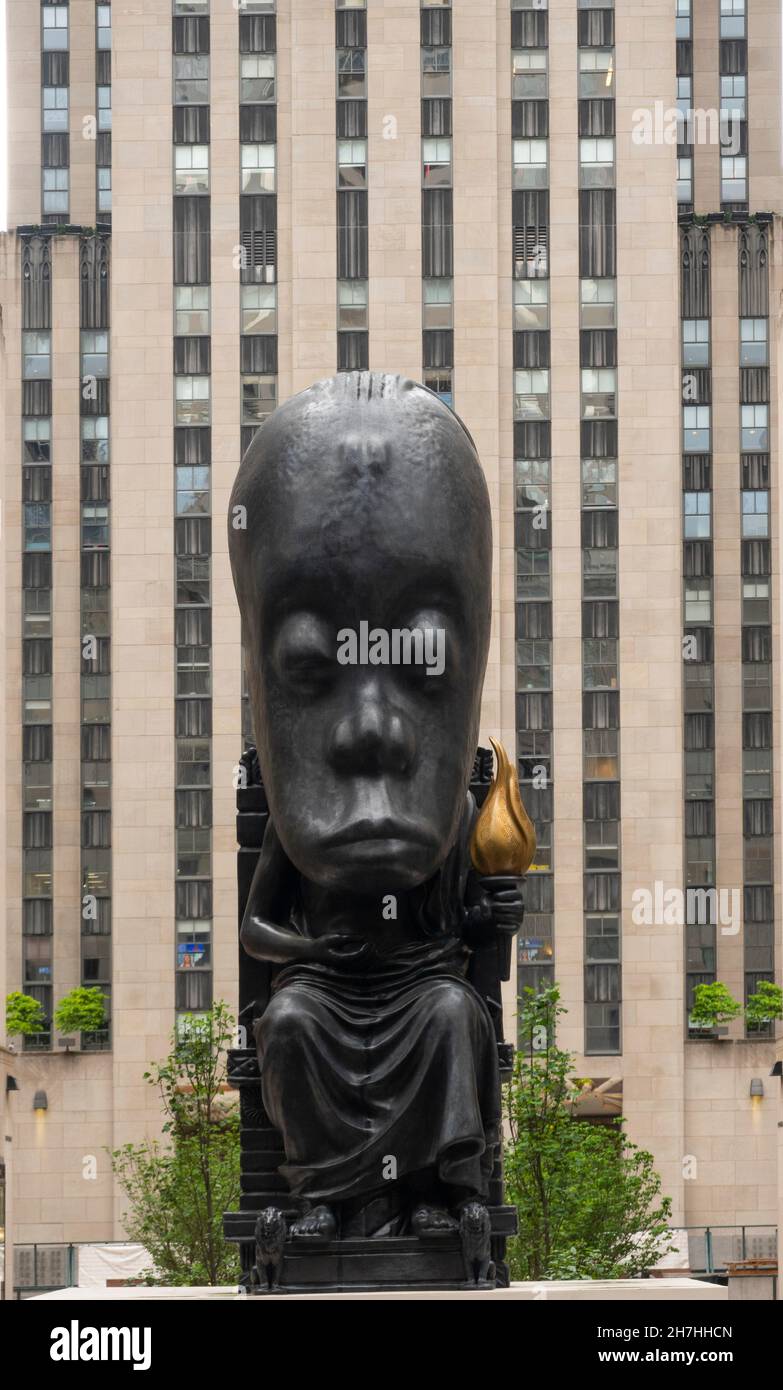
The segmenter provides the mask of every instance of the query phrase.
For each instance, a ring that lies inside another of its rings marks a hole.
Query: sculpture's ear
[[[280,841],[271,818],[267,822],[261,849],[248,895],[243,922],[250,917],[256,917],[278,924],[287,924],[295,898],[299,879],[298,871],[288,857]]]

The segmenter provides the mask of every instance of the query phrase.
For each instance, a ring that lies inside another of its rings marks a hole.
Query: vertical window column
[[[207,4],[177,3],[173,23],[173,73],[174,321],[173,325],[176,609],[175,614],[176,675],[175,732],[176,761],[175,782],[176,864],[175,898],[176,938],[175,1006],[178,1018],[208,1009],[212,1001],[211,935],[212,917],[211,491],[210,184],[210,134],[209,79],[210,24]]]
[[[685,793],[684,818],[684,875],[687,890],[713,890],[716,885],[715,799],[715,715],[711,397],[712,393],[711,348],[711,243],[709,230],[687,225],[681,231],[683,555],[683,661]],[[686,1008],[691,1010],[697,985],[713,983],[716,978],[716,938],[715,893],[707,892],[701,900],[708,906],[685,925]],[[700,1033],[689,1026],[689,1036],[698,1038]]]
[[[608,0],[597,6],[580,1],[578,9],[579,241],[581,407],[582,674],[584,871],[583,877],[584,943],[585,1055],[611,1055],[621,1052],[621,826],[618,561],[618,503],[617,480],[618,432],[614,52],[614,11]]]
[[[693,71],[692,0],[674,0],[676,7],[676,71],[678,122],[677,139],[677,199],[679,212],[692,212],[694,205],[694,186]]]
[[[276,20],[270,3],[243,4],[239,22],[240,64],[240,216],[242,253],[240,263],[241,325],[240,357],[242,380],[241,442],[243,455],[258,428],[277,405],[278,350],[277,327],[277,183]]]
[[[513,281],[514,433],[516,590],[516,732],[518,768],[525,804],[536,826],[537,852],[527,883],[525,923],[518,939],[518,993],[526,988],[541,989],[552,983],[554,972],[553,784],[552,607],[551,576],[552,538],[551,493],[548,134],[548,17],[546,5],[519,4],[512,4],[511,37]]]
[[[747,116],[748,50],[746,0],[720,0],[720,52],[719,57],[720,79],[721,145],[721,210],[728,212],[747,212],[749,195],[748,174],[748,127]]]
[[[745,999],[757,992],[761,981],[775,982],[774,873],[774,798],[772,734],[773,660],[771,590],[772,561],[770,519],[772,512],[769,424],[770,394],[769,335],[769,235],[765,224],[745,225],[739,229],[739,298],[741,455],[740,459],[741,519],[743,730],[742,740],[744,903],[744,977]],[[771,1023],[748,1029],[749,1036],[772,1036]]]
[[[336,159],[337,209],[337,371],[367,369],[369,360],[368,317],[368,255],[367,128],[367,21],[365,0],[336,0],[336,123],[337,145]]]
[[[38,1001],[43,1012],[44,1030],[23,1039],[24,1050],[42,1050],[51,1047],[52,1008],[53,920],[52,798],[53,758],[52,661],[52,585],[51,326],[52,320],[51,239],[35,236],[22,242],[22,691],[22,907],[23,963],[20,989]]]
[[[96,222],[101,225],[110,225],[112,201],[112,137],[111,133],[112,117],[112,31],[111,4],[100,0],[96,5],[96,107],[98,128],[96,138]]]
[[[47,224],[67,224],[69,220],[70,176],[69,115],[69,8],[67,0],[41,0],[41,48],[42,130],[41,158],[42,176],[42,223]]]
[[[110,242],[106,236],[83,237],[80,244],[80,310],[81,362],[80,366],[81,500],[80,551],[81,575],[81,883],[81,983],[87,987],[100,987],[105,997],[106,1028],[81,1035],[82,1050],[101,1050],[110,1046],[111,943],[111,644],[110,559]]]
[[[422,355],[424,384],[453,407],[453,196],[451,11],[448,4],[435,4],[422,0],[421,17],[421,120],[422,142],[423,256]]]

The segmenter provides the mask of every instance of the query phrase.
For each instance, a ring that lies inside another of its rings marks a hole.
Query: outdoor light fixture
[[[774,1076],[783,1079],[783,1061],[777,1060],[774,1064],[770,1072],[770,1076]]]
[[[5,1088],[7,1093],[20,1090],[15,1077],[9,1074],[6,1078],[6,1084]]]
[[[763,1082],[761,1078],[752,1078],[750,1085],[750,1097],[762,1097],[765,1095]]]
[[[33,1103],[33,1110],[37,1112],[47,1111],[48,1107],[48,1100],[47,1093],[43,1090],[39,1090],[35,1092]]]

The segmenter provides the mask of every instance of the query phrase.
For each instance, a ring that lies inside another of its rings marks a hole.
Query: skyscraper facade
[[[741,1004],[781,975],[778,403],[781,272],[781,10],[771,0],[198,0],[8,0],[9,230],[1,239],[5,427],[5,984],[40,1001],[45,1027],[18,1040],[14,1194],[18,1241],[108,1240],[121,1234],[121,1206],[105,1151],[158,1132],[158,1099],[141,1075],[182,1017],[236,996],[235,783],[249,721],[225,532],[229,493],[244,448],[277,403],[334,371],[389,369],[425,382],[466,420],[486,470],[495,527],[494,622],[481,728],[514,749],[539,844],[518,951],[517,992],[558,981],[566,1008],[561,1033],[587,1083],[578,1108],[593,1123],[625,1116],[630,1137],[653,1152],[678,1225],[774,1225],[778,1202],[775,1025],[735,1019],[722,1031],[693,1025],[694,988],[720,980]],[[59,999],[77,985],[99,985],[108,999],[107,1025],[65,1047],[52,1018]]]

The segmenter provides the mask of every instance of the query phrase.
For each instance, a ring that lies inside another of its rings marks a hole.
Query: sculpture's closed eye
[[[291,615],[285,620],[274,642],[273,655],[274,666],[279,679],[302,693],[318,693],[332,682],[336,676],[335,642],[326,623],[316,615],[304,613]]]

